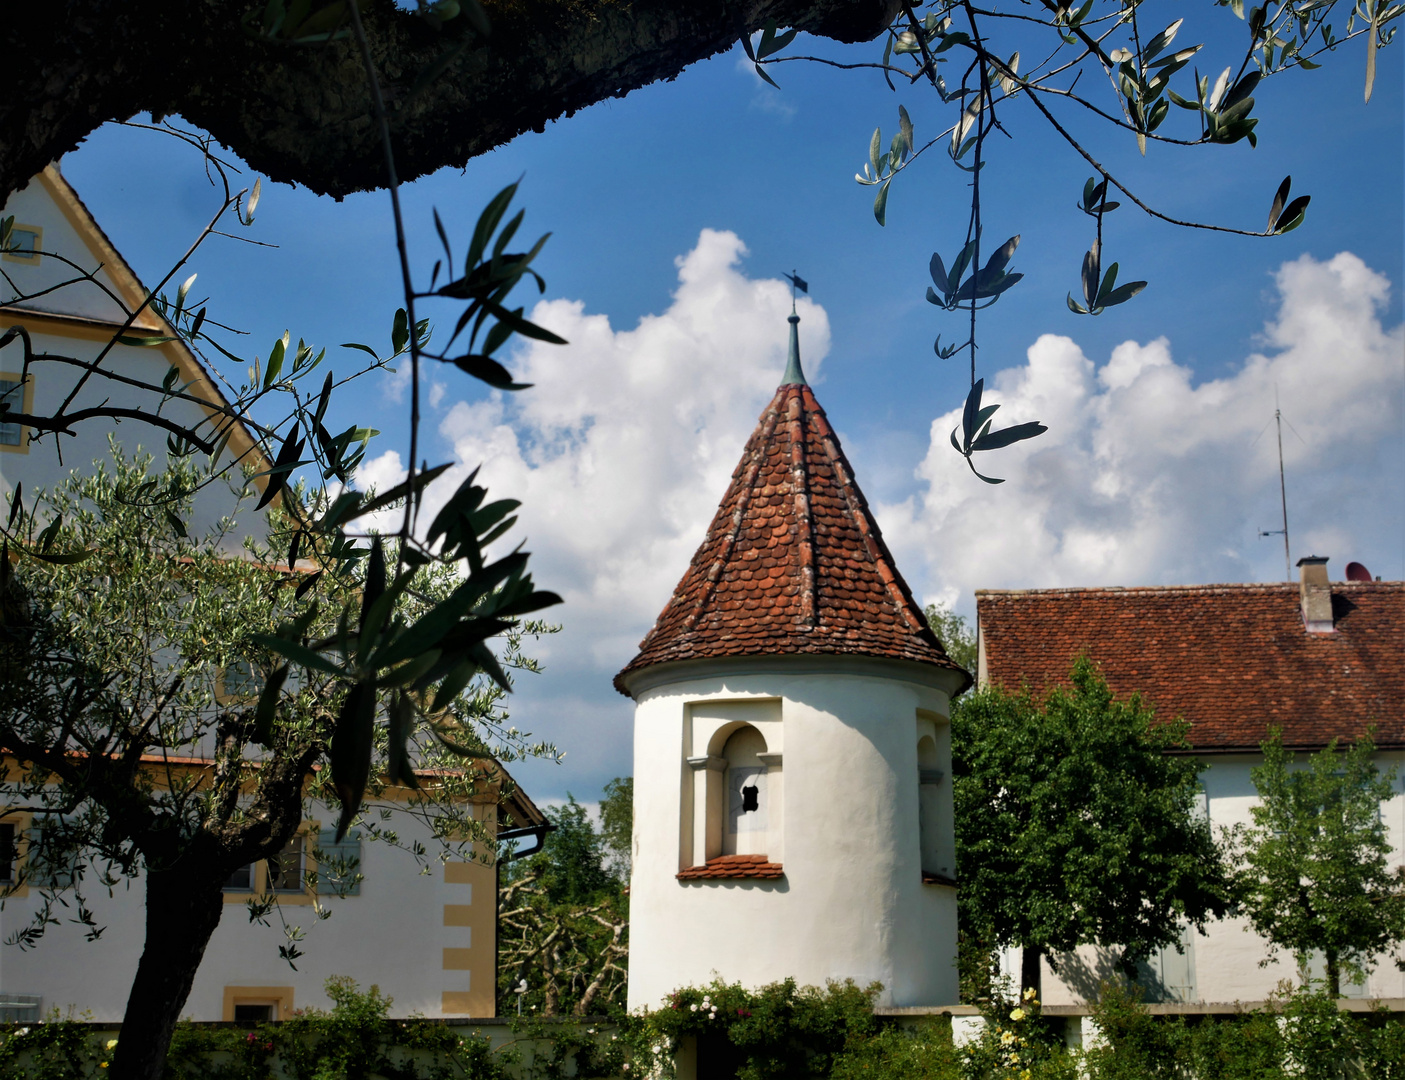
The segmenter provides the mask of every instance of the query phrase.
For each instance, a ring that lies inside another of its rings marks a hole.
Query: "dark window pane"
[[[248,864],[234,871],[224,885],[225,890],[240,891],[251,891],[253,886],[253,864]]]
[[[237,1003],[234,1006],[234,1021],[242,1023],[258,1023],[273,1021],[273,1005],[269,1004]]]
[[[0,824],[0,883],[11,883],[14,879],[14,868],[16,856],[15,843],[15,826],[11,824]]]

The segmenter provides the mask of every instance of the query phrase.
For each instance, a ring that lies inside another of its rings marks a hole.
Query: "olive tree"
[[[1376,747],[1368,734],[1342,748],[1336,739],[1295,768],[1295,755],[1284,747],[1279,731],[1262,745],[1264,763],[1250,771],[1260,799],[1251,809],[1252,824],[1242,838],[1240,876],[1244,894],[1244,909],[1256,931],[1275,949],[1287,950],[1304,963],[1311,952],[1320,951],[1325,959],[1326,990],[1333,998],[1340,995],[1342,970],[1364,976],[1382,953],[1405,940],[1405,867],[1389,865],[1392,849],[1380,805],[1393,796],[1395,769],[1382,773],[1373,761]]]
[[[84,897],[125,877],[143,880],[147,935],[126,1008],[113,1076],[155,1078],[207,944],[224,911],[222,887],[236,869],[280,852],[303,821],[308,799],[340,809],[339,834],[394,786],[409,798],[402,811],[420,817],[444,844],[439,853],[412,843],[411,854],[423,861],[457,850],[492,858],[492,843],[469,803],[500,798],[503,780],[489,757],[553,753],[505,728],[500,696],[511,684],[506,668],[531,666],[510,635],[501,662],[486,648],[488,638],[534,628],[521,618],[557,599],[534,588],[521,551],[484,563],[482,542],[505,518],[512,504],[484,504],[482,488],[469,482],[427,532],[449,552],[435,561],[409,552],[392,578],[398,543],[347,539],[313,563],[283,561],[284,544],[301,526],[294,513],[274,512],[266,541],[248,536],[236,551],[230,541],[254,497],[241,481],[230,494],[237,511],[196,537],[184,525],[202,466],[180,458],[158,475],[120,451],[113,462],[72,478],[11,515],[0,573],[0,743],[14,762],[0,781],[0,804],[29,811],[38,825],[15,885],[33,882],[43,900],[19,943],[32,946],[54,918],[57,888],[70,886],[76,919],[101,932]],[[240,696],[221,692],[224,672],[243,668],[254,681]],[[369,817],[367,830],[395,843],[396,831]],[[281,948],[290,961],[296,957],[296,934]],[[251,917],[268,918],[273,908],[255,903]]]

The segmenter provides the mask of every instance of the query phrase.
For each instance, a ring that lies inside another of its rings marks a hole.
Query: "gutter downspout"
[[[547,822],[540,825],[507,830],[497,833],[495,838],[499,841],[515,839],[526,836],[537,836],[537,846],[524,851],[513,851],[504,856],[499,856],[495,862],[494,933],[494,957],[493,976],[494,998],[494,1014],[498,1016],[498,986],[500,946],[499,923],[501,883],[501,869],[503,864],[538,853],[543,849],[546,835],[557,828],[552,824]]]

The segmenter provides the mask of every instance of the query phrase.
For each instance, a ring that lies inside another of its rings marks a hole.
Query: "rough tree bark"
[[[157,829],[137,838],[146,864],[146,935],[137,972],[130,991],[111,1070],[112,1080],[160,1080],[172,1036],[208,944],[224,912],[223,884],[237,867],[277,854],[294,834],[302,821],[302,791],[319,752],[316,747],[289,747],[260,769],[258,784],[243,824],[227,823],[235,802],[217,799],[219,820],[207,821],[199,834],[189,839]],[[216,769],[217,791],[223,778]],[[239,791],[236,771],[232,791]]]
[[[180,867],[146,874],[146,941],[125,1010],[112,1070],[113,1077],[146,1080],[161,1077],[171,1038],[208,943],[223,914],[222,878],[210,873],[191,873]]]
[[[0,75],[0,202],[105,122],[148,111],[158,116],[178,114],[211,134],[265,176],[338,197],[384,185],[384,168],[370,118],[370,98],[353,43],[294,44],[255,35],[241,22],[246,14],[263,12],[265,0],[68,0],[36,5],[6,23],[8,62]],[[438,28],[389,0],[362,0],[368,31],[390,110],[397,167],[405,180],[469,159],[558,117],[676,74],[695,61],[722,51],[771,20],[845,42],[874,38],[895,14],[899,0],[484,0],[492,33],[481,38],[463,14]]]

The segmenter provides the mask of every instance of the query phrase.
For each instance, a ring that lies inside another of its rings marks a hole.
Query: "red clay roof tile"
[[[690,867],[676,874],[677,878],[684,881],[747,878],[777,879],[783,876],[782,864],[769,862],[766,855],[747,854],[743,855],[724,855],[709,860],[703,865]]]
[[[1298,584],[977,591],[977,612],[988,680],[1012,688],[1027,682],[1036,695],[1066,681],[1073,658],[1084,650],[1101,668],[1112,689],[1120,696],[1138,692],[1164,716],[1183,716],[1191,722],[1190,740],[1197,750],[1256,750],[1271,725],[1282,729],[1285,745],[1304,748],[1321,747],[1333,738],[1352,739],[1376,724],[1375,742],[1382,747],[1405,747],[1405,582],[1332,583],[1334,633],[1308,633],[1303,625]]]
[[[835,434],[808,385],[783,384],[761,416],[703,542],[635,658],[615,677],[615,687],[625,694],[624,676],[667,661],[768,654],[847,654],[906,660],[958,671],[931,630],[889,552]]]

